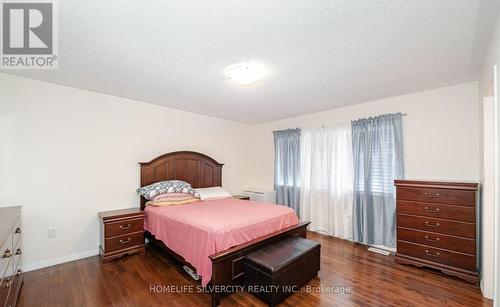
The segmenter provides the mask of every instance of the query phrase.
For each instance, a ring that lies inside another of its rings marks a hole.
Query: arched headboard
[[[195,188],[201,188],[218,186],[222,185],[222,165],[210,157],[200,153],[188,151],[179,151],[164,154],[148,162],[140,162],[140,183],[141,187],[160,181],[169,180],[182,180],[188,182]],[[141,196],[141,210],[143,210],[145,205],[146,200]]]

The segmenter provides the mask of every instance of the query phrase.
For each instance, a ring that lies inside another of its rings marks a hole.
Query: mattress
[[[160,207],[147,206],[145,210],[145,223],[144,228],[164,243],[167,247],[181,256],[196,269],[198,275],[202,276],[202,286],[207,285],[211,278],[212,270],[212,263],[208,256],[235,246],[289,227],[298,224],[299,220],[294,210],[284,206],[272,204],[267,204],[230,198],[200,201],[195,203],[174,206]]]

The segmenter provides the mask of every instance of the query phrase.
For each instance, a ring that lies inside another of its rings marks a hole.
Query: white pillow
[[[224,198],[231,197],[231,195],[225,190],[221,187],[213,187],[209,188],[198,188],[194,190],[199,193],[200,197],[201,200],[205,200],[215,198]]]

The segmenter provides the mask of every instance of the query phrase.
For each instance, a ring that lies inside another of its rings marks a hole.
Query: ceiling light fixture
[[[224,69],[224,76],[229,79],[241,86],[250,86],[259,83],[262,79],[264,75],[264,70],[257,63],[249,62],[242,62],[240,63],[232,64]]]

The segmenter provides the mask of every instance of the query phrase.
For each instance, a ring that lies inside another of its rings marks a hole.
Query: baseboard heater
[[[260,202],[276,204],[276,195],[275,191],[271,190],[264,189],[258,188],[248,188],[244,190],[242,194],[246,196],[250,197],[250,200]]]

